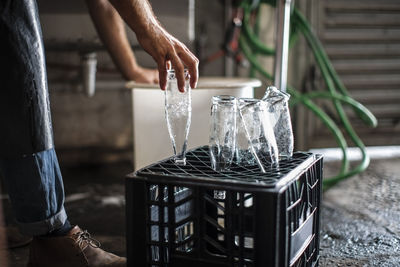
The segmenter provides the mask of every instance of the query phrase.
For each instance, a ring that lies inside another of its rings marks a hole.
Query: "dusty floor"
[[[352,177],[324,193],[323,199],[321,242],[321,266],[384,266],[389,267],[400,266],[400,158],[389,159],[372,161],[367,171],[358,176]],[[334,169],[334,164],[327,163],[325,168],[328,173]]]
[[[373,161],[365,173],[345,181],[324,193],[323,200],[321,239],[320,266],[400,266],[400,158]],[[63,167],[66,192],[66,208],[69,214],[71,222],[87,230],[102,243],[102,247],[119,255],[125,255],[124,175],[131,171],[130,163],[126,162],[105,166]],[[11,267],[25,266],[28,251],[26,247],[9,251],[9,259]],[[337,168],[337,163],[325,163],[324,172],[328,175],[335,172]]]

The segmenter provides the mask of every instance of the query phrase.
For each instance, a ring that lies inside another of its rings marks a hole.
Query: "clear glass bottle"
[[[229,171],[235,155],[236,135],[237,100],[234,96],[220,95],[212,97],[211,119],[210,124],[210,137],[209,146],[211,162],[211,167],[217,172]],[[225,199],[226,195],[226,190],[213,190],[214,198],[221,200]]]
[[[273,127],[279,153],[279,157],[282,159],[287,158],[291,158],[293,154],[294,144],[294,138],[292,128],[290,113],[288,102],[290,97],[290,95],[279,90],[273,86],[268,87],[264,96],[262,100],[266,103],[272,127]]]
[[[173,147],[175,163],[179,165],[186,165],[186,154],[187,142],[191,121],[191,114],[192,110],[191,103],[191,89],[189,83],[189,74],[186,69],[184,73],[185,77],[185,92],[180,92],[178,88],[177,81],[174,70],[168,70],[167,79],[167,84],[165,92],[165,115],[169,134]]]
[[[236,97],[224,95],[220,95],[212,97],[211,119],[210,126],[210,140],[209,144],[212,168],[217,171],[227,171],[229,170],[233,160],[235,152],[236,140],[236,127],[237,105]]]
[[[263,162],[278,163],[278,152],[275,138],[273,130],[271,126],[270,119],[267,110],[266,104],[262,101],[258,99],[248,98],[241,98],[238,105],[242,125],[240,126],[244,128],[248,143],[248,147],[242,147],[243,151],[236,152],[241,158],[244,155],[247,161],[250,154],[252,154],[255,162],[259,165],[261,171],[265,172]]]
[[[245,109],[250,107],[253,102],[254,105],[257,101],[257,99],[249,98],[238,98],[238,109],[239,111],[237,117],[237,127],[236,150],[236,163],[239,165],[251,165],[256,164],[256,159],[253,154],[251,142],[248,140],[253,140],[255,135],[260,137],[261,131],[261,123],[254,123],[253,114],[250,112],[246,112]],[[246,120],[248,127],[246,132],[246,126],[244,122]],[[242,112],[239,110],[242,109]],[[242,116],[239,115],[242,113]]]

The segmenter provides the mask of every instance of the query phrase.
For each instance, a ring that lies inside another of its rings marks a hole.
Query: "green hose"
[[[309,24],[302,14],[296,9],[293,10],[291,21],[291,30],[290,47],[297,41],[298,32],[302,33],[311,49],[317,64],[320,69],[329,92],[315,92],[302,94],[292,88],[287,88],[292,97],[290,105],[301,103],[313,112],[327,126],[334,136],[338,144],[342,151],[342,163],[340,171],[336,176],[324,179],[323,182],[325,190],[342,180],[357,174],[365,170],[368,166],[370,161],[364,145],[353,129],[343,108],[342,103],[350,106],[362,120],[370,126],[376,127],[377,121],[373,114],[364,106],[350,97],[347,90],[339,78],[317,37],[313,33]],[[253,69],[257,71],[266,78],[272,81],[274,77],[266,71],[256,59],[255,54],[261,54],[267,56],[271,56],[275,53],[274,49],[265,46],[258,38],[249,25],[249,18],[252,7],[245,1],[241,4],[244,10],[243,29],[243,34],[240,38],[240,46],[243,53],[249,61]],[[349,171],[349,163],[347,157],[347,144],[343,135],[339,128],[329,116],[311,100],[321,98],[328,99],[332,101],[346,132],[354,143],[360,149],[362,156],[361,164]],[[263,0],[263,2],[275,6],[275,0]]]
[[[254,28],[254,33],[257,37],[258,36],[260,28],[260,22],[261,18],[260,13],[260,9],[257,9],[257,14],[255,23]],[[254,78],[256,75],[256,70],[252,67],[250,68],[249,77]],[[257,56],[257,52],[254,51],[253,54],[255,56]],[[248,13],[246,16],[247,22],[248,20]],[[245,24],[248,25],[248,23]],[[274,51],[271,52],[274,53]]]
[[[249,24],[249,20],[251,11],[249,6],[246,6],[244,9],[243,21],[242,26],[242,31],[246,38],[246,39],[250,41],[248,43],[252,50],[253,50],[260,54],[264,55],[269,56],[275,55],[275,49],[270,48],[265,46],[259,39],[250,27]]]
[[[297,25],[304,35],[314,54],[314,56],[319,67],[328,89],[331,94],[336,94],[335,83],[334,81],[336,77],[332,77],[332,72],[329,71],[329,60],[324,52],[323,48],[316,37],[312,32],[308,24],[305,19],[300,19],[296,20],[295,18],[301,18],[300,13],[296,10],[293,17]],[[337,99],[333,99],[334,106],[343,124],[346,131],[351,139],[360,150],[362,154],[362,159],[360,164],[350,172],[345,175],[328,179],[325,182],[326,186],[329,187],[346,178],[363,171],[368,167],[370,159],[361,140],[357,135],[351,125],[344,111],[340,101]],[[361,111],[362,117],[370,126],[376,126],[376,118],[369,112],[368,114]],[[345,93],[347,93],[346,89]]]
[[[321,98],[333,100],[338,100],[345,103],[350,106],[356,111],[361,113],[365,113],[368,117],[372,116],[373,118],[373,114],[363,105],[349,96],[342,95],[335,93],[322,92],[316,91],[318,92],[312,92],[303,94],[304,97],[307,97],[311,99],[314,98]],[[299,102],[296,98],[291,104],[294,105],[298,102]]]
[[[322,45],[319,40],[315,35],[312,30],[309,24],[303,15],[295,8],[292,17],[292,22],[301,30],[309,44],[314,54],[317,53],[317,57],[321,60],[325,70],[327,72],[326,75],[331,77],[334,84],[329,88],[335,88],[335,85],[343,95],[349,96],[349,94],[343,83],[342,83],[324,50]],[[364,122],[368,125],[372,127],[377,127],[377,121],[375,117],[371,114],[373,116],[368,116],[364,113],[360,113],[356,111],[356,112]]]

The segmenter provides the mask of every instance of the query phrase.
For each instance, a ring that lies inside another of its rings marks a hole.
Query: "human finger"
[[[163,62],[158,64],[159,82],[158,80],[161,90],[165,90],[166,89],[167,73],[166,63],[164,60]]]
[[[175,71],[175,76],[177,80],[177,82],[178,88],[180,92],[185,92],[185,88],[184,90],[185,84],[184,70],[184,66],[182,63],[180,59],[176,54],[172,54],[170,57],[171,62],[172,66]]]
[[[196,88],[198,80],[198,68],[199,60],[186,48],[184,52],[182,52],[179,54],[180,58],[185,64],[188,69],[190,76],[190,84],[191,88]]]
[[[189,64],[190,63],[187,63],[187,67],[189,71],[190,77],[190,84],[191,88],[195,88],[197,87],[198,77],[198,64],[199,64],[198,60],[196,60]]]

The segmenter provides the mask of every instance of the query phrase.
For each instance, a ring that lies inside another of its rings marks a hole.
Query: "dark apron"
[[[53,148],[53,140],[46,71],[43,42],[36,1],[32,0],[0,0],[0,157],[17,157]]]

